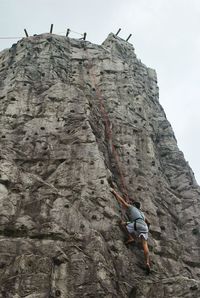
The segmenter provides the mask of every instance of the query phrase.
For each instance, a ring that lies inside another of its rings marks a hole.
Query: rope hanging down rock
[[[120,163],[120,159],[117,151],[113,143],[112,138],[112,132],[111,123],[109,119],[109,117],[104,104],[104,99],[101,92],[96,79],[96,76],[93,70],[92,70],[94,66],[90,57],[88,51],[86,44],[84,42],[84,48],[88,62],[87,68],[92,81],[95,88],[96,94],[97,97],[99,101],[100,111],[103,119],[105,123],[105,131],[108,139],[111,145],[112,150],[112,154],[117,166],[120,178],[120,180],[123,192],[125,196],[126,201],[129,202],[129,198],[126,184],[122,168]]]

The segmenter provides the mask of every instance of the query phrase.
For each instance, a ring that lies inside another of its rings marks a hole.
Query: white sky
[[[199,82],[200,76],[200,0],[195,0],[73,0],[0,0],[0,37],[23,36],[25,27],[30,35],[49,32],[50,24],[54,23],[54,33],[64,33],[68,27],[80,33],[87,32],[87,39],[92,42],[101,44],[110,32],[116,33],[118,28],[122,28],[120,37],[127,38],[130,33],[134,36],[129,40],[135,47],[137,56],[149,67],[156,69],[158,77],[158,83],[160,90],[160,101],[173,128],[179,146],[194,172],[197,180],[200,184],[200,140],[198,134],[200,130],[199,110],[200,106],[200,86]],[[0,39],[0,50],[11,46],[17,40],[6,40]],[[79,34],[71,34],[72,37],[80,38]]]

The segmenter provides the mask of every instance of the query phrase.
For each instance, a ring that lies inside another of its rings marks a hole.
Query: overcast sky
[[[68,27],[79,33],[87,32],[87,39],[92,42],[101,44],[110,32],[116,33],[118,28],[122,28],[120,37],[127,38],[130,33],[134,36],[129,40],[134,46],[138,57],[149,67],[156,69],[158,77],[158,83],[160,90],[160,101],[172,126],[176,136],[180,150],[182,150],[194,173],[200,185],[200,139],[199,135],[200,129],[200,59],[200,0],[194,0],[74,0],[0,0],[0,37],[19,37],[24,35],[24,27],[30,35],[49,32],[50,24],[54,23],[54,33],[64,33]],[[10,40],[0,39],[0,50],[11,46],[16,40]],[[70,37],[81,38],[78,34],[72,33]]]

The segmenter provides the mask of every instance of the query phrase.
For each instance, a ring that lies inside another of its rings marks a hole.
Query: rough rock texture
[[[139,298],[152,297],[200,297],[200,189],[196,182],[192,171],[178,148],[173,131],[158,100],[158,91],[156,74],[154,70],[148,68],[137,59],[132,45],[111,34],[101,46],[84,41],[48,34],[26,38],[0,53],[0,242],[0,298],[91,297],[135,297]],[[143,267],[143,253],[138,245],[127,248],[124,244],[124,235],[118,224],[122,211],[110,190],[108,181],[112,178],[123,196],[127,194],[141,201],[144,210],[151,222],[151,230],[149,242],[153,271],[147,277]]]

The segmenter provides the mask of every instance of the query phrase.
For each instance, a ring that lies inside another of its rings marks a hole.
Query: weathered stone
[[[200,220],[200,189],[196,182],[192,171],[178,147],[173,131],[159,102],[156,72],[146,66],[136,57],[133,46],[111,33],[101,46],[84,41],[48,34],[44,34],[22,39],[10,49],[0,53],[0,241],[0,298],[85,297],[135,297],[139,298],[152,297],[200,297]],[[128,248],[123,244],[124,236],[119,226],[119,221],[123,214],[122,210],[111,193],[109,184],[112,179],[121,194],[141,201],[143,210],[151,222],[151,230],[149,242],[152,264],[152,273],[146,277],[143,265],[143,253],[138,245]]]

